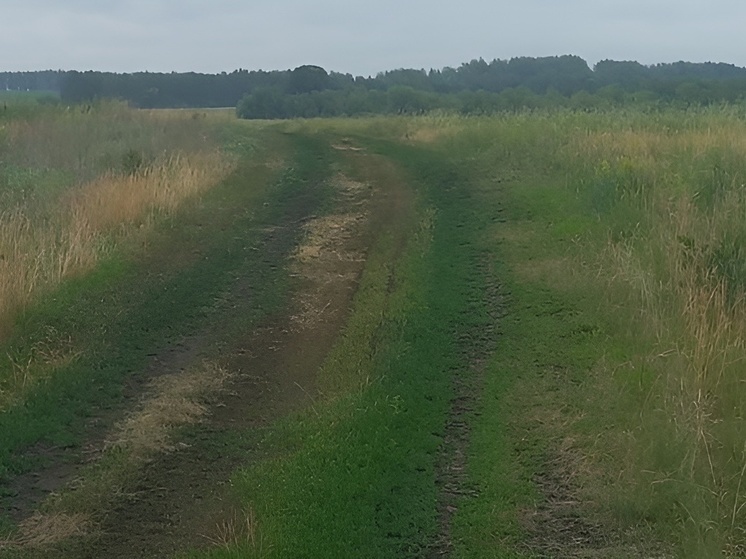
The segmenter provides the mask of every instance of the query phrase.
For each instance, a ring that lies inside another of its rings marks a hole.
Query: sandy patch
[[[213,363],[204,362],[183,372],[161,377],[155,380],[138,410],[121,423],[107,442],[107,448],[118,447],[129,449],[135,457],[144,457],[156,452],[175,450],[175,446],[170,441],[170,432],[178,426],[196,423],[208,413],[208,407],[203,403],[220,391],[229,377],[229,373]]]
[[[356,181],[341,173],[331,179],[330,184],[337,190],[340,212],[333,214],[314,218],[304,225],[304,238],[293,254],[293,272],[310,283],[309,288],[304,290],[296,301],[298,311],[293,317],[294,323],[307,328],[323,319],[337,292],[353,286],[366,258],[365,252],[360,245],[361,233],[367,223],[368,215],[367,207],[372,190],[368,184]]]

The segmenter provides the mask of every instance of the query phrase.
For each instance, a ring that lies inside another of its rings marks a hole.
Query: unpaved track
[[[459,367],[450,372],[453,393],[444,429],[443,442],[436,466],[438,532],[427,555],[429,559],[435,559],[452,556],[455,544],[452,533],[454,517],[458,510],[462,499],[475,496],[477,492],[470,484],[468,474],[468,450],[471,433],[471,420],[478,409],[483,388],[485,368],[490,356],[495,349],[497,336],[497,326],[504,313],[502,295],[486,255],[475,268],[480,272],[472,279],[485,294],[484,300],[473,302],[478,305],[485,305],[492,322],[480,331],[471,331],[461,341],[462,360]],[[462,312],[467,313],[474,309],[467,308]]]
[[[109,557],[167,557],[181,549],[211,545],[221,540],[225,526],[243,513],[231,500],[227,486],[231,473],[251,455],[253,441],[249,439],[240,454],[234,448],[226,454],[213,442],[232,432],[239,434],[267,425],[274,419],[314,403],[315,395],[315,374],[344,324],[365,259],[332,262],[333,270],[328,270],[330,279],[322,286],[307,277],[301,280],[302,288],[294,296],[282,313],[270,317],[256,328],[235,340],[231,349],[220,361],[234,376],[224,395],[211,408],[209,418],[190,441],[190,447],[161,455],[146,468],[137,486],[107,517],[101,528],[102,533],[85,557],[96,557],[103,552]],[[334,246],[325,247],[338,253],[364,254],[360,230],[335,240]],[[269,238],[289,234],[293,228],[305,227],[315,219],[312,215],[277,226]],[[313,320],[302,315],[315,313]],[[368,225],[360,222],[359,230]]]
[[[258,326],[231,339],[216,362],[232,376],[216,397],[211,398],[206,418],[198,425],[189,429],[182,440],[172,441],[171,450],[149,457],[133,483],[129,483],[103,510],[91,511],[95,522],[82,537],[69,538],[57,546],[23,549],[23,557],[169,557],[181,550],[218,544],[232,520],[244,514],[232,500],[228,485],[231,474],[248,460],[261,460],[255,449],[260,428],[293,411],[312,405],[317,396],[314,382],[317,371],[346,321],[370,244],[406,211],[411,193],[401,191],[402,183],[367,185],[340,175],[327,178],[337,190],[330,214],[322,217],[311,214],[300,198],[297,204],[291,200],[281,220],[265,231],[256,250],[266,253],[286,250],[288,239],[316,237],[316,246],[300,247],[286,256],[292,259],[290,269],[297,287],[282,310],[265,317]],[[152,357],[147,376],[177,375],[199,361],[213,332],[194,332],[173,346],[164,348]],[[251,296],[252,286],[238,277],[231,292],[224,295],[223,308],[241,308]],[[332,151],[335,160],[360,168],[375,166],[361,150],[337,146]],[[144,386],[137,381],[128,389],[133,400]],[[104,440],[100,433],[87,444],[99,448]]]

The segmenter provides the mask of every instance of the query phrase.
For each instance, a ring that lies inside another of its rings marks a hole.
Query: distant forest
[[[697,105],[743,101],[746,97],[746,69],[729,64],[676,62],[647,66],[631,61],[601,61],[592,68],[580,57],[567,55],[541,58],[520,57],[507,60],[473,60],[458,67],[433,70],[399,69],[380,73],[374,77],[363,77],[327,71],[321,67],[308,65],[285,71],[252,71],[240,69],[230,73],[211,74],[146,72],[127,74],[100,72],[57,71],[0,73],[0,88],[18,91],[44,91],[53,93],[66,103],[88,102],[103,98],[118,98],[140,108],[192,108],[237,107],[238,115],[247,118],[276,118],[361,115],[368,114],[419,114],[439,109],[469,114],[486,114],[506,110],[559,106],[590,109],[627,104],[664,104]]]

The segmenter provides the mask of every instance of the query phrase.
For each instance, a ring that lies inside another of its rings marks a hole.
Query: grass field
[[[6,202],[0,228],[3,333],[0,364],[0,467],[5,517],[0,555],[10,557],[384,557],[536,558],[541,557],[741,557],[746,549],[746,459],[743,380],[746,269],[741,246],[746,234],[746,115],[731,107],[684,111],[534,112],[487,118],[425,117],[239,124],[222,113],[137,112],[114,105],[67,109],[48,105],[0,118],[0,195]]]

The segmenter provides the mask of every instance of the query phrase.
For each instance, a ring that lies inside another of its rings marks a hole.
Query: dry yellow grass
[[[359,236],[368,216],[367,207],[370,195],[370,188],[365,184],[352,180],[341,173],[331,180],[331,184],[336,190],[338,195],[343,201],[343,212],[314,218],[304,225],[305,237],[293,253],[294,264],[293,269],[294,273],[305,278],[311,284],[297,300],[299,311],[294,317],[294,321],[302,328],[307,328],[322,318],[334,291],[353,281],[357,272],[353,269],[345,269],[345,263],[363,262],[366,255],[354,248],[350,242]]]
[[[194,132],[195,125],[187,115],[150,117],[117,106],[100,116],[66,114],[52,119],[11,122],[6,131],[10,163],[72,170],[76,176],[89,178],[63,191],[48,194],[43,211],[36,207],[38,200],[32,196],[29,201],[14,205],[0,214],[0,335],[8,329],[16,312],[30,302],[37,293],[53,288],[65,278],[91,269],[100,257],[104,238],[111,240],[148,227],[156,216],[174,212],[184,200],[199,194],[219,182],[233,167],[233,161],[207,140],[203,130],[195,139],[187,139],[184,150],[166,140],[167,134]],[[125,173],[117,167],[129,151],[123,151],[123,140],[131,136],[132,143],[153,135],[149,149],[165,147],[161,155]],[[119,159],[112,159],[111,151],[119,153]]]
[[[207,414],[207,408],[203,402],[213,397],[219,392],[230,377],[230,373],[213,363],[205,362],[200,365],[183,372],[161,377],[153,382],[138,410],[131,414],[115,431],[107,442],[107,446],[123,448],[129,452],[132,460],[141,460],[157,452],[172,450],[176,448],[170,443],[170,433],[177,427],[198,422]]]
[[[207,538],[213,545],[229,549],[236,546],[247,544],[255,551],[261,551],[261,541],[258,535],[258,523],[254,509],[239,511],[234,511],[233,515],[226,520],[219,523],[216,527],[214,536],[208,536]]]
[[[147,212],[153,210],[167,213],[174,211],[183,200],[203,191],[225,176],[231,167],[222,155],[215,151],[184,156],[176,155],[132,175],[106,175],[69,192],[66,202],[75,221],[97,232],[105,231],[113,226],[129,224],[138,220],[142,221],[150,217]]]
[[[73,514],[55,513],[47,514],[38,512],[20,524],[17,531],[13,536],[0,540],[0,550],[6,549],[37,548],[53,545],[72,537],[79,537],[87,534],[91,528],[91,520],[84,514]]]

